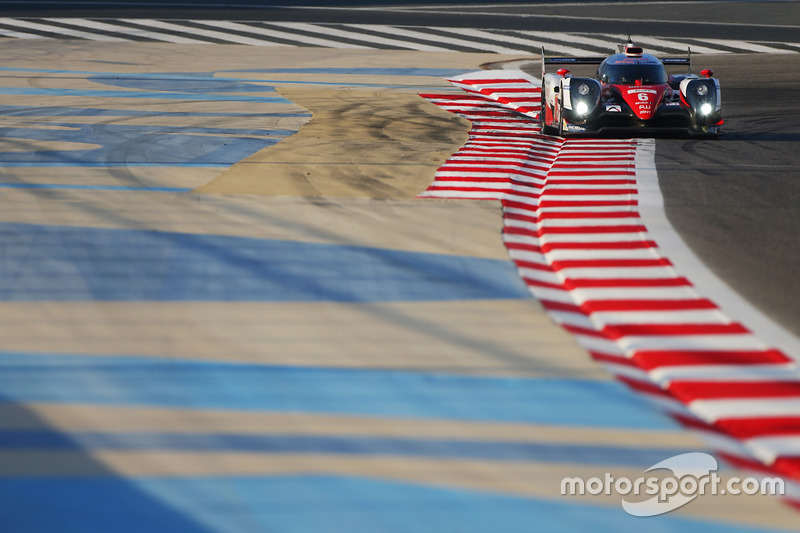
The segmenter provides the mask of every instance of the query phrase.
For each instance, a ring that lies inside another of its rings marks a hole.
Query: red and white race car
[[[693,135],[716,136],[720,134],[722,125],[720,89],[719,82],[708,69],[701,71],[700,76],[691,74],[691,52],[686,57],[658,58],[629,42],[621,52],[607,57],[546,57],[542,49],[542,106],[540,117],[542,132],[561,136],[598,133],[616,130],[635,134],[668,130],[679,130]],[[555,73],[545,73],[546,65],[588,65],[599,64],[594,78],[574,76],[567,68],[561,68]],[[688,65],[688,75],[667,75],[666,65]]]

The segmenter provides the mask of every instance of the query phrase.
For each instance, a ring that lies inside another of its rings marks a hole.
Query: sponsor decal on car
[[[622,110],[620,105],[608,104],[606,104],[605,109],[608,112],[621,112]]]
[[[566,123],[566,131],[571,132],[584,132],[588,129],[584,126],[582,126]]]

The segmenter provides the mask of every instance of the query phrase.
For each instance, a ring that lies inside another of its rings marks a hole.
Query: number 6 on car
[[[690,49],[685,57],[659,58],[649,54],[629,41],[622,52],[606,57],[546,57],[542,48],[542,87],[540,121],[542,133],[564,136],[619,131],[632,135],[674,130],[697,136],[714,137],[719,135],[723,124],[719,82],[708,69],[701,71],[700,76],[692,74]],[[594,78],[574,76],[567,68],[561,68],[555,73],[546,73],[546,65],[590,65],[599,64]],[[688,74],[667,76],[666,65],[688,65]]]

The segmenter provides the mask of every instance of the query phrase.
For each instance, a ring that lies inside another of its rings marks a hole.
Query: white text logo
[[[625,477],[614,478],[610,473],[605,473],[604,478],[594,477],[585,480],[578,477],[561,479],[561,495],[604,495],[618,494],[622,496],[622,507],[628,514],[639,517],[647,517],[659,515],[672,511],[692,501],[699,495],[753,494],[783,495],[785,491],[784,479],[764,477],[760,479],[752,477],[742,478],[732,477],[725,481],[717,474],[718,464],[714,457],[705,453],[693,452],[675,456],[660,462],[647,469],[645,473],[661,470],[671,471],[672,475],[662,476],[642,476],[632,480]],[[645,499],[635,498],[643,495],[652,497]]]

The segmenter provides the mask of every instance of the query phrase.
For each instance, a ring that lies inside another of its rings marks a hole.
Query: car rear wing
[[[544,47],[542,47],[542,79],[546,73],[546,65],[589,65],[600,64],[607,58],[603,57],[546,57]]]
[[[688,70],[688,74],[692,75],[691,49],[689,46],[687,49],[687,57],[675,57],[659,58],[662,63],[666,66],[675,65],[687,65]]]
[[[600,65],[607,57],[546,57],[544,47],[542,47],[542,78],[546,73],[546,65]],[[662,63],[666,66],[677,65],[688,65],[688,74],[691,74],[691,49],[687,48],[687,57],[673,57],[659,58]]]

